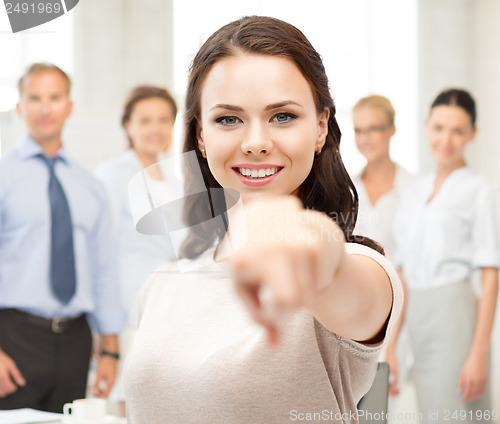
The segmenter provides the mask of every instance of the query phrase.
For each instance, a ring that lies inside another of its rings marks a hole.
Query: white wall
[[[429,107],[435,97],[441,90],[451,87],[458,87],[473,91],[471,77],[471,54],[473,42],[471,34],[471,9],[470,0],[419,0],[419,23],[418,27],[419,35],[419,120],[421,124],[419,128],[419,141],[420,169],[423,173],[433,168],[433,162],[423,130]]]
[[[471,2],[472,7],[471,14],[471,35],[472,43],[470,55],[468,60],[471,64],[471,79],[474,92],[478,101],[479,127],[478,137],[471,155],[471,159],[476,166],[485,172],[496,181],[500,183],[500,124],[499,120],[500,102],[500,0],[476,0]]]
[[[499,137],[498,115],[500,94],[500,29],[498,24],[500,17],[500,2],[496,0],[419,0],[419,15],[419,119],[422,124],[419,128],[421,167],[422,172],[431,169],[433,165],[423,131],[423,123],[427,116],[430,104],[438,92],[447,87],[461,87],[471,91],[477,102],[479,132],[475,143],[469,147],[468,156],[471,165],[484,172],[494,180],[500,183],[500,144],[496,141]]]
[[[478,136],[470,156],[475,167],[486,173],[499,184],[500,180],[500,122],[499,118],[500,106],[500,24],[500,2],[496,0],[476,0],[471,2],[471,37],[472,41],[471,54],[468,60],[472,64],[471,75],[472,86],[478,102],[479,130]],[[496,323],[494,328],[493,361],[493,389],[494,405],[496,409],[500,411],[500,306],[497,311]]]

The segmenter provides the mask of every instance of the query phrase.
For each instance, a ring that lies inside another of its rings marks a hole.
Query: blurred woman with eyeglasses
[[[392,230],[393,220],[400,201],[401,188],[412,180],[412,176],[403,168],[391,159],[389,149],[391,137],[396,133],[395,120],[395,111],[391,103],[386,97],[379,95],[371,95],[359,99],[352,109],[352,115],[356,145],[359,151],[366,159],[366,165],[359,174],[352,178],[358,193],[359,199],[358,218],[354,232],[359,235],[374,239],[382,245],[388,258],[393,262],[396,254],[396,244]],[[380,356],[380,360],[389,362],[390,368],[390,395],[394,397],[399,394],[399,388],[407,375],[410,348],[406,330],[397,325],[393,331],[396,336],[388,343],[387,348]],[[397,338],[399,344],[394,344]]]

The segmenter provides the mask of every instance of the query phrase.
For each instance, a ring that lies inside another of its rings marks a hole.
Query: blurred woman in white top
[[[366,165],[360,173],[353,178],[358,193],[359,199],[358,219],[355,230],[356,234],[367,236],[379,242],[383,247],[388,258],[392,260],[395,255],[395,242],[392,233],[392,223],[399,201],[401,187],[411,180],[411,175],[391,159],[389,152],[390,141],[396,130],[394,123],[395,117],[395,111],[390,101],[385,97],[378,95],[371,95],[360,99],[354,106],[352,114],[354,127],[356,145],[359,151],[366,159]]]
[[[149,194],[157,198],[174,199],[182,197],[182,181],[175,176],[174,169],[165,165],[165,161],[159,161],[172,144],[173,131],[177,110],[177,105],[172,95],[163,87],[144,85],[135,88],[131,91],[125,103],[121,122],[128,139],[128,148],[124,154],[117,158],[102,163],[96,170],[96,175],[105,185],[110,197],[114,220],[114,226],[119,240],[120,282],[122,302],[128,313],[128,326],[120,337],[122,357],[122,363],[134,338],[136,323],[135,305],[138,292],[141,286],[159,266],[176,258],[168,235],[148,235],[139,233],[136,229],[136,219],[131,208],[131,204],[146,196],[136,195],[128,189],[130,180],[139,173]],[[121,383],[117,387],[110,397],[114,400],[122,400]],[[177,217],[169,216],[167,227],[177,228]]]
[[[396,255],[396,244],[392,230],[394,218],[399,205],[401,189],[413,178],[408,172],[392,160],[389,153],[390,141],[396,131],[395,124],[395,111],[389,99],[380,95],[370,95],[359,100],[353,107],[352,114],[356,145],[359,151],[366,159],[366,165],[358,175],[354,176],[353,181],[358,192],[359,200],[358,218],[355,229],[355,234],[372,238],[381,244],[385,251],[386,256],[393,262]],[[399,384],[391,384],[390,394],[395,397],[399,392],[398,386],[404,381],[407,373],[409,358],[409,344],[407,331],[398,324],[393,331],[393,336],[387,346],[387,350],[381,353],[381,360],[386,360],[390,365],[391,381],[399,380]],[[399,344],[394,344],[397,339]]]
[[[491,422],[495,420],[489,398],[489,361],[492,331],[498,291],[498,269],[500,265],[500,226],[499,191],[484,176],[467,166],[464,155],[466,147],[473,141],[477,133],[475,102],[468,92],[458,89],[450,89],[440,93],[433,102],[426,125],[427,135],[436,164],[435,171],[411,183],[403,192],[394,228],[398,246],[399,261],[410,294],[406,317],[415,357],[414,373],[419,405],[424,422]],[[471,287],[472,272],[480,269],[482,285],[479,301]]]

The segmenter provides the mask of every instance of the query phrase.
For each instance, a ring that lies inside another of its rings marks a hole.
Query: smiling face
[[[432,153],[436,160],[439,168],[446,170],[451,170],[465,165],[464,154],[466,145],[475,138],[476,133],[476,129],[472,124],[470,115],[461,107],[449,105],[441,105],[432,108],[431,112],[426,124],[427,133]]]
[[[20,100],[17,106],[17,110],[20,116],[25,120],[29,134],[33,139],[39,143],[60,142],[63,127],[66,120],[71,114],[73,105],[69,97],[68,87],[68,83],[60,73],[55,71],[44,71],[30,74],[24,80],[21,87]]]
[[[384,158],[389,157],[389,144],[391,137],[395,134],[395,129],[394,125],[390,124],[389,119],[385,111],[378,107],[366,106],[357,107],[353,112],[353,120],[356,145],[361,154],[366,158],[369,163],[377,161]]]
[[[134,106],[129,121],[124,124],[127,133],[132,143],[134,150],[143,155],[154,157],[164,151],[171,145],[174,122],[174,113],[171,106],[166,100],[159,98],[147,98],[137,102]]]
[[[320,151],[323,146],[327,132],[329,109],[318,115],[310,86],[294,63],[287,59],[276,56],[240,53],[235,56],[226,57],[215,64],[206,76],[201,95],[201,117],[197,132],[199,149],[206,155],[211,172],[222,187],[236,189],[244,199],[263,194],[278,195],[296,194],[311,170],[315,153]]]

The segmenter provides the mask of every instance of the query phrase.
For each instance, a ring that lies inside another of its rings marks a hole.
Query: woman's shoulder
[[[346,253],[350,254],[366,256],[378,263],[384,270],[388,277],[391,286],[393,297],[392,306],[388,321],[386,333],[384,338],[384,342],[379,344],[379,345],[367,347],[356,342],[352,341],[348,344],[364,351],[368,350],[379,349],[383,343],[387,341],[395,321],[399,315],[402,309],[404,297],[402,284],[400,280],[399,275],[394,266],[389,260],[388,258],[370,247],[357,243],[346,243],[345,246]]]
[[[397,187],[402,187],[410,183],[416,179],[416,176],[412,173],[411,173],[405,168],[400,165],[401,164],[396,163],[395,185]]]
[[[358,171],[352,174],[351,173],[351,178],[356,188],[361,185],[362,185],[362,177],[364,169],[362,169]]]
[[[121,156],[106,160],[100,163],[95,170],[95,175],[101,179],[106,179],[115,177],[118,178],[129,178],[133,175],[141,170],[142,168],[136,157],[134,151],[129,150],[124,153]]]
[[[345,249],[346,253],[351,254],[367,256],[378,263],[384,269],[388,276],[391,281],[391,285],[396,285],[398,290],[400,285],[399,276],[396,270],[393,265],[386,256],[371,248],[365,245],[357,243],[345,243]],[[401,299],[397,299],[398,301]]]
[[[497,198],[500,194],[499,186],[485,174],[470,167],[466,166],[455,171],[448,178],[450,179],[448,187],[446,200],[452,204],[460,203],[465,208],[471,207],[475,204],[480,206],[480,203],[490,198]]]
[[[479,189],[483,188],[490,189],[498,187],[498,185],[494,183],[492,179],[491,179],[485,174],[471,167],[468,166],[463,168],[462,172],[460,175],[461,179],[461,183],[463,182],[467,183],[472,187]]]
[[[432,188],[435,180],[436,174],[435,172],[427,172],[427,173],[418,175],[408,174],[400,178],[401,184],[399,185],[401,194],[401,198],[400,207],[410,206],[411,200],[420,202],[422,201],[426,202],[432,192]]]

